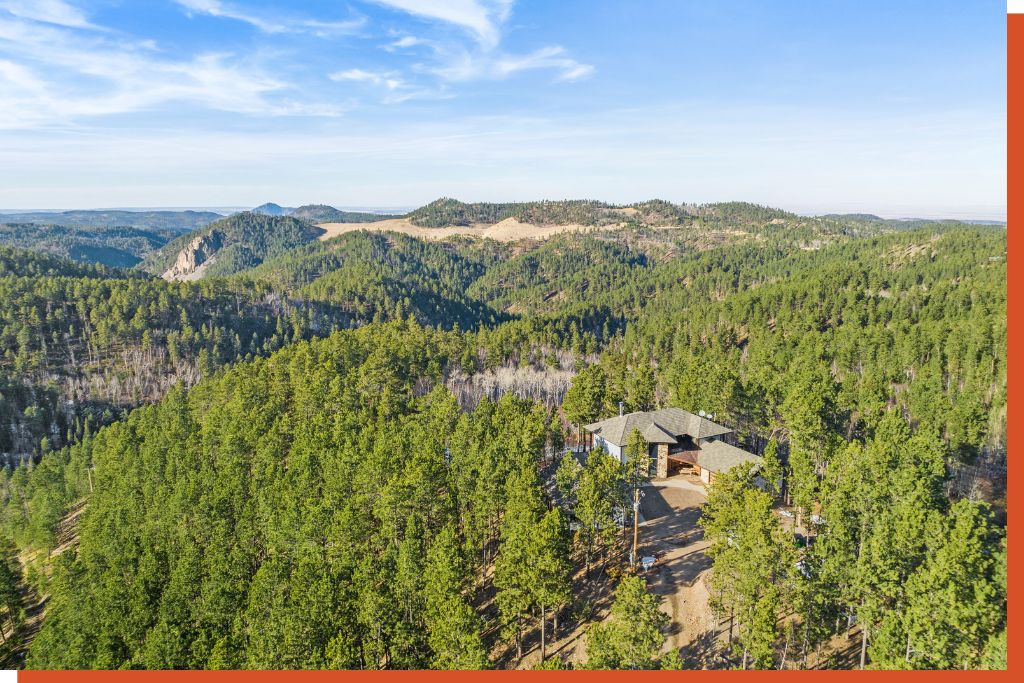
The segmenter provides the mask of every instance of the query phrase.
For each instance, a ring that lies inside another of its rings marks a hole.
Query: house
[[[734,431],[703,417],[678,408],[667,408],[648,412],[633,412],[586,425],[585,430],[591,435],[593,447],[602,448],[624,463],[626,458],[626,445],[633,430],[638,430],[647,444],[650,457],[656,464],[656,477],[665,477],[680,471],[693,471],[704,483],[711,483],[716,475],[744,462],[760,463],[762,458],[725,442]]]

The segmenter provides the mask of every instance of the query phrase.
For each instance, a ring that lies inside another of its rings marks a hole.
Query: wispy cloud
[[[913,59],[876,51],[858,28],[791,15],[769,25],[729,25],[744,46],[769,29],[783,49],[714,51],[726,12],[704,27],[683,25],[679,3],[650,3],[628,32],[608,18],[630,10],[629,0],[569,31],[563,9],[538,0],[516,6],[509,0],[351,0],[302,3],[279,0],[176,0],[147,3],[118,0],[0,0],[0,156],[8,171],[0,183],[0,206],[255,204],[271,199],[286,203],[415,204],[446,193],[469,200],[578,196],[630,202],[652,196],[683,200],[745,199],[797,208],[809,196],[824,206],[864,200],[866,210],[910,205],[902,214],[922,214],[929,205],[1000,206],[1005,200],[1005,89],[1000,86],[1002,35],[990,20],[976,22],[966,41],[950,40],[949,21],[929,27],[927,36],[891,12],[886,33],[916,39]],[[604,72],[602,65],[626,50],[642,61],[650,45],[644,73]],[[863,60],[828,60],[812,69],[825,44],[847,39]],[[600,91],[622,93],[634,106],[627,112],[593,104]],[[451,97],[459,101],[387,109],[387,103]],[[795,62],[812,73],[778,79],[772,72]],[[696,53],[701,69],[679,70]],[[954,25],[974,16],[964,11]]]
[[[494,48],[501,40],[501,25],[509,16],[514,0],[374,0],[380,4],[426,19],[455,25],[467,31],[486,48]]]
[[[190,102],[207,109],[274,116],[297,115],[338,115],[344,108],[338,105],[289,99],[290,83],[228,53],[203,52],[184,59],[162,58],[151,41],[134,41],[97,31],[84,32],[46,22],[0,17],[0,54],[7,53],[0,74],[0,128],[27,128],[72,122],[80,118],[127,113],[160,108],[175,102]]]
[[[98,27],[89,22],[84,13],[78,8],[62,0],[0,0],[0,10],[19,18],[73,28],[97,29]]]
[[[428,47],[434,60],[414,63],[411,67],[415,72],[432,75],[450,83],[478,80],[498,80],[526,71],[551,70],[557,72],[556,80],[569,81],[578,80],[591,76],[595,71],[594,67],[570,57],[564,47],[556,45],[543,47],[525,54],[519,54],[500,49],[504,24],[511,14],[515,0],[372,0],[378,3],[418,16],[458,27],[468,32],[474,38],[473,45],[460,45],[450,39],[432,39],[404,34],[380,46],[389,52],[399,52]]]
[[[458,29],[455,36],[431,34],[429,25],[421,27],[425,34],[412,35],[405,27],[391,30],[381,47],[396,55],[385,64],[370,59],[326,74],[337,86],[327,89],[279,58],[289,47],[252,51],[236,54],[227,43],[213,49],[197,46],[190,52],[164,52],[151,35],[135,36],[97,24],[86,10],[90,5],[72,0],[0,0],[0,128],[23,129],[74,124],[90,118],[140,112],[167,114],[186,104],[193,110],[209,110],[268,117],[297,116],[334,117],[355,107],[352,92],[359,83],[375,103],[396,104],[412,100],[456,98],[459,84],[480,80],[501,80],[530,71],[553,71],[557,80],[577,80],[590,75],[594,68],[571,57],[563,47],[551,45],[522,55],[498,47],[513,0],[366,0]],[[361,41],[383,26],[362,30],[368,19],[358,14],[348,21],[331,21],[321,16],[296,16],[287,8],[256,8],[229,0],[173,0],[187,13],[244,23],[267,35],[315,35],[324,37],[355,33]]]
[[[428,41],[418,37],[410,35],[404,35],[382,46],[386,50],[390,52],[400,50],[404,50],[423,45],[427,45]]]
[[[265,33],[271,34],[288,33],[307,33],[322,37],[328,37],[353,33],[365,26],[367,18],[360,16],[344,21],[326,21],[315,19],[262,14],[241,8],[234,4],[217,0],[174,0],[188,12],[239,21],[250,25]]]
[[[330,79],[336,81],[347,81],[366,82],[385,87],[390,90],[394,90],[403,86],[404,82],[393,72],[373,72],[356,68],[346,70],[333,73],[329,75]]]
[[[384,90],[384,95],[380,101],[385,104],[397,104],[415,99],[448,99],[452,95],[442,88],[434,88],[414,85],[406,81],[395,71],[374,71],[358,68],[353,68],[329,74],[330,79],[337,82],[352,82],[363,83]]]
[[[525,71],[542,70],[554,70],[558,72],[557,79],[568,81],[585,78],[593,74],[595,67],[580,62],[567,56],[563,47],[551,45],[523,55],[507,54],[482,54],[465,51],[450,54],[437,66],[420,66],[419,68],[439,76],[445,80],[455,82],[482,79],[503,79]]]
[[[558,45],[539,49],[531,53],[519,56],[507,56],[496,60],[493,67],[496,73],[502,75],[509,75],[524,71],[540,69],[557,69],[560,73],[560,80],[574,80],[591,75],[594,70],[591,65],[583,64],[566,56],[566,50]]]

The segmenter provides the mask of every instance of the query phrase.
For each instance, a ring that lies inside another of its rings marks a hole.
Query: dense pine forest
[[[181,230],[169,229],[146,229],[131,227],[82,227],[58,225],[45,226],[29,223],[0,224],[0,243],[8,246],[50,253],[80,262],[101,264],[111,267],[129,268],[139,263],[147,256],[181,234]]]
[[[0,617],[5,657],[27,646],[25,666],[39,668],[1004,668],[1006,660],[1006,229],[1001,226],[885,221],[869,216],[804,217],[750,204],[680,205],[655,200],[622,208],[591,201],[469,205],[445,198],[408,215],[424,228],[499,222],[588,225],[589,231],[507,243],[462,236],[433,242],[395,233],[354,232],[324,240],[309,220],[243,212],[168,243],[133,270],[68,260],[44,241],[0,248],[0,452],[6,460],[0,512]],[[581,425],[613,415],[668,406],[705,411],[736,430],[736,443],[763,457],[761,468],[736,467],[712,482],[692,533],[702,541],[700,577],[715,630],[680,645],[653,577],[629,562],[634,490],[651,491],[646,447],[631,439],[625,466],[602,451],[576,452]],[[186,244],[199,239],[217,256],[192,282],[163,279]],[[40,626],[27,611],[45,596]]]

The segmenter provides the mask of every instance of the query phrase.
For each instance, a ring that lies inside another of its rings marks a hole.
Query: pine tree
[[[450,525],[442,529],[434,539],[427,554],[424,576],[424,617],[428,632],[428,640],[432,653],[431,666],[440,669],[485,669],[488,663],[485,649],[480,636],[480,620],[465,596],[468,575],[462,559],[458,541],[454,527]]]
[[[534,540],[532,563],[535,577],[533,583],[534,601],[539,609],[541,646],[541,662],[546,659],[547,632],[546,628],[548,609],[554,609],[556,616],[554,622],[557,629],[557,614],[560,607],[571,600],[571,580],[572,566],[570,557],[567,525],[564,517],[558,508],[546,512],[537,525],[533,536]],[[556,638],[558,633],[553,632],[552,636]]]
[[[647,591],[646,581],[641,577],[626,575],[620,582],[615,592],[614,600],[608,621],[590,626],[586,636],[587,660],[586,666],[590,669],[656,669],[657,654],[664,640],[662,630],[669,622],[669,616],[660,609],[658,598]]]
[[[632,411],[648,411],[654,407],[654,401],[656,382],[654,371],[649,360],[644,358],[627,377],[626,390],[626,401]]]
[[[577,435],[582,436],[582,425],[597,419],[604,403],[606,376],[602,367],[597,365],[584,368],[577,374],[563,401],[562,408],[569,421],[577,426]]]
[[[494,584],[497,590],[496,600],[507,635],[514,636],[518,660],[523,656],[522,644],[525,615],[537,604],[537,594],[534,583],[537,577],[534,569],[537,525],[543,513],[543,505],[535,468],[525,467],[514,472],[508,482],[507,504],[501,527],[501,540],[494,570]]]
[[[628,493],[633,513],[633,532],[632,547],[630,557],[631,566],[635,567],[638,541],[639,514],[640,498],[642,494],[641,487],[649,480],[651,463],[647,442],[639,431],[634,429],[628,438],[626,449],[626,462],[624,472],[624,483]]]
[[[595,548],[602,549],[613,544],[616,534],[615,512],[621,509],[623,501],[621,481],[621,468],[619,462],[602,449],[596,449],[588,454],[587,461],[580,478],[576,515],[579,522],[579,533],[585,549],[585,565],[588,578]]]
[[[784,592],[796,564],[796,556],[792,541],[773,513],[769,495],[753,487],[754,473],[749,465],[740,465],[719,476],[712,485],[700,521],[710,545],[707,551],[713,562],[709,583],[714,593],[714,602],[719,608],[728,610],[739,621],[738,644],[743,669],[751,663],[758,668],[771,667],[778,627],[777,622]],[[732,632],[732,617],[730,623],[730,640]]]
[[[935,519],[929,530],[927,557],[907,582],[906,602],[900,624],[906,635],[906,649],[901,642],[886,651],[882,643],[875,642],[871,651],[873,664],[885,668],[900,667],[950,669],[980,668],[990,635],[998,632],[1004,622],[1005,595],[1000,588],[997,576],[1001,555],[998,535],[991,522],[987,505],[962,499],[954,505],[946,517]]]
[[[571,516],[575,515],[579,492],[579,487],[583,469],[575,455],[571,453],[567,453],[562,456],[555,474],[555,484],[560,496],[560,504]]]
[[[799,528],[818,497],[819,475],[834,449],[835,436],[829,429],[834,420],[834,381],[815,363],[810,362],[799,366],[793,377],[792,388],[779,410],[786,426],[789,442],[789,490],[797,512],[796,527]]]
[[[781,494],[784,484],[784,474],[783,465],[779,455],[778,441],[772,437],[767,443],[762,454],[762,461],[760,470],[760,474],[767,484],[769,491],[776,497]]]

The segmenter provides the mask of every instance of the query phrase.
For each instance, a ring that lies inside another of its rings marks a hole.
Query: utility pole
[[[640,492],[639,487],[634,487],[634,499],[633,504],[634,514],[633,537],[632,562],[634,570],[635,569],[638,541],[638,523],[639,501],[639,496]]]
[[[640,487],[638,487],[633,489],[633,567],[636,568],[636,545],[637,537],[640,532],[640,521],[638,518],[638,514],[640,511]]]

